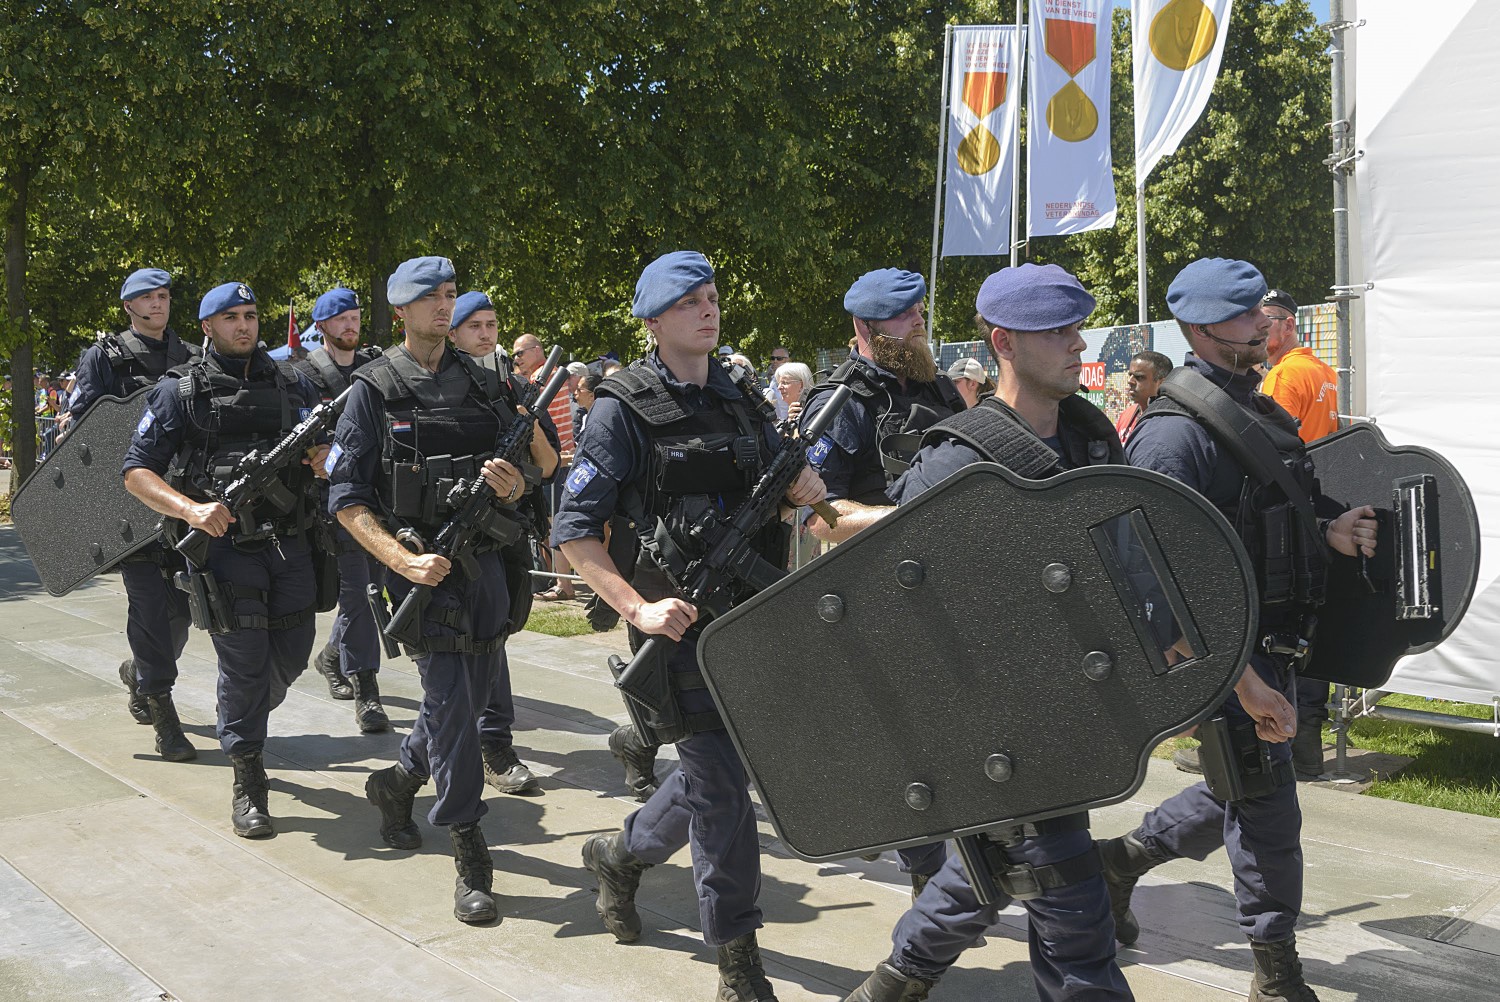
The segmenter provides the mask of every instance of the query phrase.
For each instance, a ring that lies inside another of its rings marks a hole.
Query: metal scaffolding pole
[[[929,339],[933,340],[935,336],[936,318],[935,307],[940,249],[940,231],[946,164],[947,129],[949,114],[949,82],[953,25],[945,25],[944,36],[944,52],[942,65],[938,147],[932,239],[932,251],[929,281],[929,298],[927,316]]]

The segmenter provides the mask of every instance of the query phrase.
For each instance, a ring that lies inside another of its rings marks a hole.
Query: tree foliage
[[[662,0],[648,8],[603,0],[509,0],[458,6],[425,0],[127,0],[111,3],[0,0],[0,210],[8,221],[5,350],[19,368],[69,366],[93,331],[121,327],[117,284],[131,268],[157,264],[174,272],[175,327],[190,333],[198,296],[219,281],[246,280],[258,291],[267,341],[280,342],[281,302],[305,315],[322,289],[341,281],[362,293],[373,340],[390,337],[384,279],[401,259],[426,252],[453,257],[462,287],[488,290],[511,337],[527,329],[580,353],[639,344],[627,304],[640,266],[666,249],[699,248],[717,264],[727,339],[756,357],[785,342],[806,357],[849,336],[840,298],[853,277],[876,266],[928,271],[944,24],[1012,22],[1012,0]],[[1311,301],[1325,284],[1330,243],[1321,143],[1327,114],[1325,43],[1303,1],[1236,4],[1222,77],[1203,121],[1150,181],[1150,264],[1157,305],[1175,267],[1201,253],[1243,256],[1262,264],[1272,281]],[[1116,12],[1113,117],[1120,223],[1113,231],[1038,241],[1026,253],[1073,268],[1100,298],[1100,321],[1134,318],[1135,277],[1128,17]],[[938,327],[950,337],[964,330],[975,287],[1002,259],[945,259],[940,273]]]

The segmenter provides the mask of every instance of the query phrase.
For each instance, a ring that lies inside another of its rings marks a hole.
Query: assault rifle
[[[296,500],[278,476],[283,469],[301,461],[316,439],[333,425],[343,410],[351,391],[347,389],[334,399],[318,405],[278,443],[263,455],[256,449],[245,455],[234,468],[229,485],[222,490],[216,500],[228,508],[242,527],[256,505],[266,502],[283,511],[289,511]],[[195,527],[174,545],[193,567],[200,568],[205,564],[211,535]]]
[[[488,528],[500,526],[510,519],[494,509],[497,497],[480,471],[472,479],[455,484],[446,501],[455,511],[427,543],[407,528],[396,537],[414,553],[434,553],[469,568],[472,564],[474,549]],[[494,457],[522,468],[528,454],[534,427],[540,415],[545,412],[568,375],[566,368],[558,368],[561,346],[553,349],[538,377],[547,383],[524,413],[516,416],[497,443]],[[421,620],[430,600],[432,586],[417,584],[412,587],[382,630],[384,636],[415,649],[422,648]]]
[[[702,556],[692,559],[677,581],[685,599],[709,617],[722,614],[729,608],[731,586],[743,582],[762,589],[785,575],[785,569],[772,567],[751,548],[751,542],[758,530],[775,517],[784,494],[806,465],[806,450],[821,438],[850,397],[849,387],[840,385],[800,436],[791,419],[780,424],[781,444],[749,496],[727,520],[707,510],[690,531],[702,548]],[[666,680],[649,677],[655,667],[665,663],[659,657],[661,646],[670,641],[655,634],[645,640],[627,665],[617,654],[608,660],[618,688],[627,696],[660,713],[672,690]],[[812,507],[831,527],[837,523],[837,512],[824,500]]]

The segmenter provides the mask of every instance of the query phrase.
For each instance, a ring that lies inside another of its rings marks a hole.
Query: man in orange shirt
[[[1273,322],[1267,337],[1267,362],[1273,367],[1261,383],[1260,392],[1271,397],[1300,421],[1299,435],[1307,444],[1338,430],[1337,374],[1307,347],[1300,345],[1296,323],[1297,303],[1284,291],[1272,288],[1262,300],[1262,309]],[[1300,779],[1316,779],[1323,771],[1322,723],[1328,719],[1329,684],[1299,677],[1297,688],[1298,731],[1292,742],[1293,768]]]
[[[1337,377],[1334,370],[1317,357],[1310,347],[1300,346],[1296,322],[1297,304],[1286,292],[1272,288],[1262,300],[1263,310],[1274,321],[1267,338],[1266,350],[1271,370],[1262,382],[1260,392],[1271,397],[1299,420],[1301,439],[1308,444],[1338,430]]]

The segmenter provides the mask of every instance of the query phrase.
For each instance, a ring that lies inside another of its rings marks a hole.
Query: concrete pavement
[[[11,528],[0,529],[0,999],[478,999],[698,1002],[714,997],[714,957],[695,931],[697,911],[687,856],[647,872],[638,898],[647,931],[637,945],[617,946],[594,917],[592,881],[578,860],[585,835],[615,829],[632,808],[604,738],[625,717],[603,662],[623,635],[566,639],[526,633],[510,644],[522,757],[544,778],[540,797],[491,796],[484,826],[493,850],[502,920],[490,927],[465,928],[450,916],[453,869],[446,834],[421,821],[425,845],[411,854],[383,848],[361,786],[368,771],[388,764],[413,718],[420,691],[414,665],[402,658],[381,674],[396,733],[360,736],[348,703],[332,702],[316,672],[308,672],[272,718],[267,754],[278,837],[254,843],[234,837],[228,824],[230,772],[213,736],[215,671],[209,639],[196,632],[183,659],[176,701],[200,756],[196,763],[166,764],[154,755],[150,730],[130,720],[115,670],[125,656],[124,596],[117,576],[103,576],[61,600],[44,593]],[[1500,821],[1304,788],[1308,907],[1299,934],[1308,973],[1325,1000],[1494,999],[1500,989]],[[907,903],[906,883],[891,860],[814,865],[790,857],[764,822],[763,951],[782,1002],[841,998],[887,953],[890,930]],[[1222,853],[1203,863],[1177,861],[1148,874],[1137,893],[1142,943],[1120,955],[1138,999],[1168,1002],[1241,998],[1248,985],[1250,956],[1233,923],[1232,879]],[[934,1002],[1032,998],[1022,913],[1017,908],[933,991]],[[1156,761],[1132,802],[1094,812],[1096,832],[1117,835],[1189,778]],[[419,812],[432,805],[430,786],[418,800]]]

